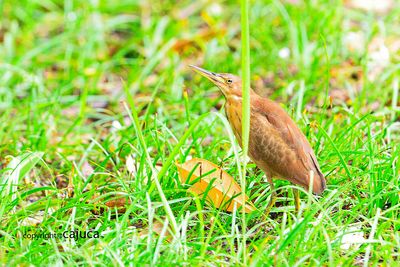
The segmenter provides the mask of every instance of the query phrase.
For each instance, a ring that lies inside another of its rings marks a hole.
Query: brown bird
[[[326,182],[324,176],[321,171],[314,152],[305,136],[295,123],[280,105],[267,98],[262,97],[258,95],[250,88],[250,119],[249,156],[260,169],[264,171],[271,186],[272,191],[271,195],[271,199],[267,207],[267,215],[275,203],[276,195],[272,178],[284,179],[308,189],[312,185],[312,191],[317,194],[321,194],[326,187]],[[190,67],[214,83],[221,91],[226,99],[225,110],[227,118],[240,145],[242,145],[242,128],[241,124],[242,114],[242,83],[241,78],[231,74],[225,73],[214,73],[192,65]],[[295,207],[297,211],[300,206],[299,192],[294,190]]]

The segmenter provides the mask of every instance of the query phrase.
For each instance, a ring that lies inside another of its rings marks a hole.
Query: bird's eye
[[[228,79],[227,82],[229,84],[231,84],[233,81],[230,79]]]

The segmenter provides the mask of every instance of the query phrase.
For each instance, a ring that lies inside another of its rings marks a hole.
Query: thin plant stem
[[[250,60],[249,37],[249,11],[248,0],[241,0],[241,34],[242,72],[242,134],[243,166],[241,179],[241,183],[243,203],[245,203],[246,170],[248,149],[249,138],[250,122]],[[244,206],[242,209],[242,220],[243,228],[242,226],[243,242],[243,261],[244,265],[247,265],[246,244],[246,216]]]

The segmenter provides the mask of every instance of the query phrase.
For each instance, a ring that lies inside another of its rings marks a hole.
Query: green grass
[[[250,41],[249,5],[249,0],[241,0],[241,55],[242,59],[241,63],[242,75],[242,128],[243,137],[241,141],[242,153],[243,171],[240,177],[240,185],[242,189],[242,203],[246,203],[245,193],[246,183],[247,159],[249,148],[250,122],[250,48]],[[243,265],[247,265],[247,261],[246,236],[247,236],[246,231],[247,229],[245,209],[242,209],[242,226],[243,246],[242,250],[243,260]]]
[[[174,162],[183,162],[192,157],[204,158],[221,166],[239,181],[240,174],[236,159],[242,156],[224,115],[222,95],[208,81],[191,72],[187,66],[192,63],[217,72],[241,73],[240,7],[238,2],[151,1],[151,4],[125,1],[93,1],[86,4],[81,1],[0,1],[2,13],[0,25],[0,256],[1,264],[13,266],[30,262],[34,265],[112,265],[243,265],[244,257],[249,265],[300,266],[395,265],[399,261],[400,235],[400,166],[399,51],[394,44],[400,37],[397,20],[400,14],[398,3],[386,16],[344,7],[341,1],[302,2],[297,5],[279,1],[249,1],[251,75],[252,89],[282,103],[310,140],[327,180],[328,188],[320,198],[301,190],[302,206],[300,214],[295,214],[291,185],[285,181],[276,181],[275,185],[280,188],[278,203],[265,223],[260,219],[270,197],[269,185],[252,162],[246,166],[246,192],[259,210],[242,218],[241,212],[228,213],[213,208],[187,192],[187,187],[181,185]],[[367,47],[380,37],[391,54],[389,61],[373,80],[368,79],[376,49]],[[98,231],[102,238],[61,239],[41,238],[31,240],[21,236],[28,233],[60,233],[73,230]],[[342,242],[350,231],[364,237],[362,243],[344,247]],[[128,200],[124,210],[106,207],[105,202],[122,197]],[[349,42],[362,47],[353,51],[346,42],[350,32],[360,32],[364,39]],[[152,232],[153,224],[164,226],[164,235]],[[289,58],[279,57],[282,48],[290,48]],[[329,95],[337,94],[331,106]],[[246,252],[242,249],[245,232]]]

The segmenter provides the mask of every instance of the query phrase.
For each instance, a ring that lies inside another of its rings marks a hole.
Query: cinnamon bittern
[[[321,194],[326,187],[326,182],[324,176],[321,171],[314,152],[305,136],[295,123],[280,105],[267,98],[262,97],[258,95],[250,88],[250,115],[249,156],[259,168],[265,172],[267,179],[270,184],[272,192],[270,201],[266,211],[268,215],[276,200],[276,193],[274,189],[273,178],[284,179],[308,189],[311,185],[313,193]],[[234,75],[226,73],[214,73],[195,66],[190,65],[194,70],[214,83],[222,92],[226,100],[225,108],[226,116],[240,145],[242,145],[242,127],[241,123],[242,115],[242,82],[240,78]],[[294,192],[295,206],[296,210],[300,210],[300,202],[299,193],[295,188]]]

